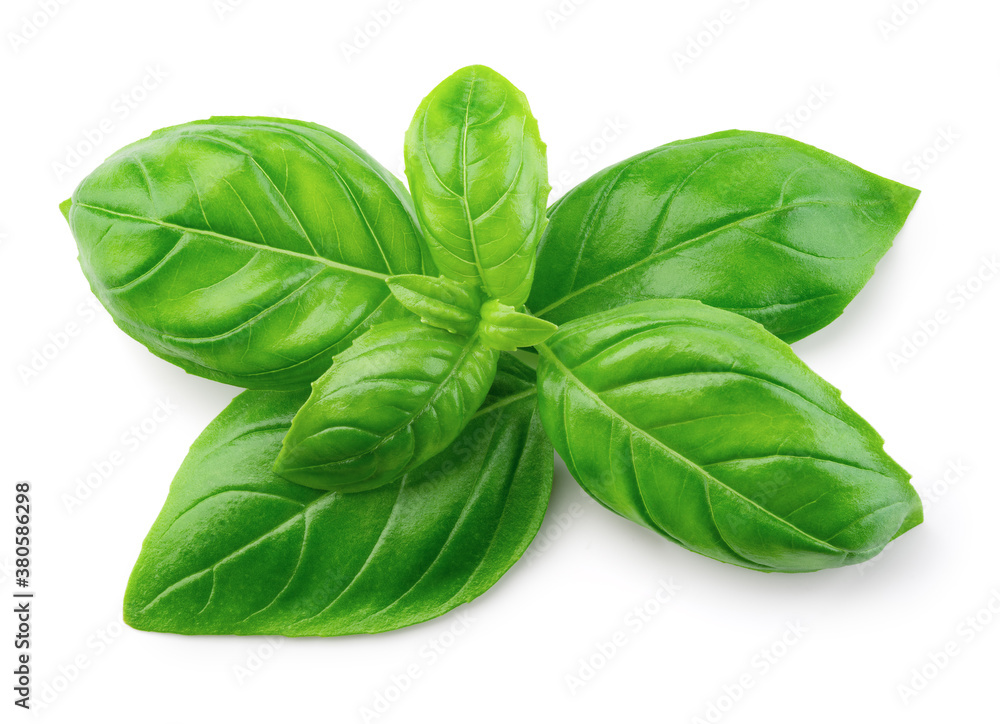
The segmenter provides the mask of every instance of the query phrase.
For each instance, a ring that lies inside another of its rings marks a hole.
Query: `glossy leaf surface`
[[[460,70],[436,87],[418,108],[406,138],[406,171],[426,241],[441,272],[457,280],[482,285],[487,295],[516,307],[524,303],[531,288],[537,246],[545,221],[545,207],[549,189],[545,150],[525,96],[501,75],[480,65]]]
[[[174,481],[165,505],[147,538],[126,590],[125,623],[142,630],[192,634],[262,634],[296,636],[325,636],[386,631],[425,621],[475,598],[495,583],[522,554],[539,528],[548,501],[553,473],[553,455],[538,418],[530,369],[509,360],[505,362],[485,406],[450,448],[394,484],[362,494],[321,492],[287,482],[271,472],[271,464],[304,393],[250,391],[239,396],[198,438]]]
[[[482,300],[477,287],[443,277],[431,277],[420,275],[400,275],[388,278],[387,284],[398,302],[411,312],[419,316],[424,323],[453,332],[464,334],[472,334],[478,325]]]
[[[364,334],[346,351],[335,357],[329,370],[314,383],[311,395],[294,419],[274,469],[288,480],[310,487],[347,492],[370,489],[389,483],[450,445],[483,403],[496,373],[498,352],[485,346],[478,335],[458,335],[409,319],[378,325]]]
[[[386,170],[343,135],[314,124],[270,118],[220,118],[164,129],[117,152],[82,182],[73,195],[68,217],[90,286],[120,327],[156,354],[197,375],[249,388],[291,388],[306,385],[328,368],[331,357],[372,324],[404,314],[383,281],[391,274],[427,272],[409,194]]]
[[[839,392],[808,369],[788,346],[746,318],[687,300],[659,300],[635,304],[568,323],[543,348],[538,371],[541,413],[545,429],[574,476],[593,497],[612,510],[696,552],[740,566],[769,571],[808,571],[860,562],[876,555],[888,542],[923,520],[920,500],[908,481],[910,476],[885,454],[881,437],[841,400]]]
[[[832,155],[788,138],[760,133],[730,131],[662,146],[606,169],[569,192],[553,208],[539,251],[538,277],[528,305],[532,312],[557,324],[633,302],[658,298],[690,298],[748,316],[788,342],[803,338],[833,321],[866,283],[904,223],[920,192],[870,173]]]

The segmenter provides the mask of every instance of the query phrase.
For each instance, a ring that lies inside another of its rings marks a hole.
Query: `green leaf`
[[[530,315],[518,312],[511,307],[503,304],[496,300],[491,300],[482,305],[480,331],[485,344],[498,350],[513,351],[520,347],[529,347],[539,344],[549,338],[557,329],[556,325]]]
[[[484,345],[478,335],[461,336],[408,319],[376,326],[354,342],[351,348],[337,356],[329,370],[313,384],[312,394],[294,419],[274,468],[277,473],[289,480],[312,488],[352,492],[386,485],[447,447],[461,432],[486,397],[496,373],[498,353]]]
[[[482,286],[488,296],[514,306],[522,305],[530,292],[535,264],[535,253],[545,221],[545,205],[549,190],[545,150],[525,95],[495,71],[479,65],[462,69],[437,86],[418,108],[406,137],[406,170],[427,244],[442,274]]]
[[[888,542],[922,521],[921,503],[904,470],[885,454],[881,437],[841,400],[839,392],[806,367],[784,343],[747,318],[687,300],[661,300],[639,303],[565,324],[541,351],[538,373],[542,421],[553,443],[582,487],[608,508],[696,552],[740,566],[767,571],[808,571],[857,563],[875,556]]]
[[[506,360],[485,406],[451,447],[395,483],[367,493],[318,492],[283,480],[270,472],[271,464],[304,392],[247,392],[241,395],[202,433],[176,476],[165,505],[143,545],[125,595],[125,622],[136,629],[187,634],[334,635],[387,631],[431,619],[477,597],[494,584],[523,553],[540,526],[549,497],[553,472],[552,450],[538,420],[530,369]]]
[[[481,297],[475,286],[451,280],[445,277],[434,277],[412,274],[395,276],[387,279],[387,283],[396,300],[409,311],[419,316],[424,323],[456,333],[473,334],[479,322],[479,313],[482,302]]]
[[[79,247],[81,264],[93,290],[121,328],[158,355],[199,376],[249,388],[294,388],[308,384],[329,367],[330,359],[370,325],[405,314],[384,285],[388,275],[427,272],[411,202],[402,184],[346,137],[318,125],[270,118],[218,118],[164,129],[114,154],[80,184],[73,196],[68,220]]]
[[[865,284],[904,223],[920,192],[870,173],[823,151],[787,138],[760,133],[730,131],[662,146],[606,169],[569,192],[553,208],[539,251],[538,274],[545,282],[534,286],[528,305],[532,312],[557,324],[641,300],[660,298],[690,298],[748,316],[788,342],[800,339],[832,322]]]

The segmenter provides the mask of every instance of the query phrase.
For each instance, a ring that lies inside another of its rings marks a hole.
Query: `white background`
[[[2,159],[0,175],[0,272],[3,406],[2,607],[10,600],[13,482],[27,478],[34,484],[35,697],[55,698],[41,717],[51,721],[271,721],[285,717],[332,723],[362,721],[381,693],[396,700],[376,721],[692,721],[721,704],[726,722],[996,721],[1000,635],[1000,579],[997,537],[997,280],[973,281],[997,255],[999,6],[986,0],[923,2],[894,0],[658,2],[611,0],[482,3],[448,0],[350,2],[167,0],[5,0],[0,16]],[[346,133],[398,174],[404,131],[420,99],[447,74],[471,62],[493,65],[527,93],[549,147],[553,186],[575,184],[600,168],[665,142],[735,127],[785,133],[925,191],[905,229],[865,290],[834,324],[795,346],[885,436],[889,453],[911,471],[928,519],[870,565],[795,576],[750,572],[694,555],[590,503],[562,468],[541,539],[497,586],[475,602],[433,622],[389,634],[334,639],[194,638],[137,632],[122,626],[120,608],[127,576],[188,445],[238,390],[185,375],[121,333],[91,297],[57,204],[108,154],[157,128],[217,114],[282,115],[323,123]],[[0,639],[4,722],[28,718],[12,705],[13,615],[4,615]],[[123,460],[81,505],[67,508],[79,482],[117,450]],[[176,408],[137,446],[122,437],[162,402]],[[392,679],[413,663],[422,675],[397,697]],[[900,694],[921,668],[931,676],[917,695]],[[655,601],[662,580],[680,588],[667,605]],[[616,635],[625,643],[602,665],[600,651]],[[892,364],[907,340],[920,346],[903,364]],[[941,313],[948,321],[921,335],[921,323]],[[107,132],[89,148],[79,145],[103,122]],[[629,614],[645,605],[654,612],[640,627]],[[718,35],[690,39],[723,16]],[[391,18],[385,28],[364,27],[374,13]],[[425,647],[435,640],[445,653],[432,660]],[[804,633],[781,642],[790,624]],[[978,632],[962,623],[979,614]],[[573,690],[567,676],[589,679]]]

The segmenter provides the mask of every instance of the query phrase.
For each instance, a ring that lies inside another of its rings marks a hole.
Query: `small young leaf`
[[[475,331],[479,321],[479,312],[482,302],[480,294],[475,286],[451,280],[445,277],[432,277],[412,274],[389,277],[386,281],[393,295],[400,304],[413,313],[419,316],[424,323],[455,333],[470,335]]]
[[[538,242],[545,223],[545,206],[549,191],[545,150],[525,95],[498,73],[481,65],[461,69],[436,87],[419,106],[406,137],[406,169],[425,240],[442,274],[481,286],[489,297],[520,307],[528,297],[532,283]]]
[[[569,192],[553,206],[539,250],[537,275],[545,282],[534,285],[528,305],[532,313],[558,324],[648,298],[689,298],[748,316],[788,343],[802,338],[835,320],[873,274],[876,263],[887,252],[915,203],[920,192],[866,171],[828,153],[789,138],[762,133],[731,131],[674,143],[638,155],[598,173]]]
[[[698,553],[741,566],[767,571],[809,571],[857,563],[875,557],[888,542],[923,521],[921,503],[905,471],[884,452],[880,436],[841,400],[840,393],[805,366],[785,343],[744,317],[687,300],[657,300],[635,304],[566,323],[541,351],[538,373],[542,420],[551,440],[582,487],[606,507]]]
[[[521,347],[530,347],[544,342],[558,329],[556,325],[528,314],[518,312],[512,307],[503,304],[496,300],[491,300],[482,305],[481,314],[480,330],[484,343],[497,350],[512,351]]]
[[[347,350],[336,357],[328,371],[313,384],[312,393],[294,419],[274,468],[284,478],[308,487],[345,492],[366,490],[386,485],[447,447],[461,432],[486,397],[496,373],[498,352],[484,345],[478,334],[461,336],[408,319],[380,325],[368,331]]]
[[[396,482],[373,491],[349,495],[313,490],[285,481],[270,470],[291,419],[306,395],[298,392],[247,392],[239,396],[199,437],[174,480],[163,509],[144,542],[125,594],[124,621],[136,629],[187,634],[326,636],[387,631],[431,619],[477,597],[493,585],[524,552],[542,522],[553,478],[553,454],[538,419],[531,371],[507,356],[483,408],[451,447]]]

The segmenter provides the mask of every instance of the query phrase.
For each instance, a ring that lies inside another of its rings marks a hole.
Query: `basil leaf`
[[[481,310],[482,319],[479,328],[485,344],[495,349],[509,351],[522,347],[530,347],[545,341],[557,330],[556,325],[530,315],[518,312],[509,306],[501,304],[498,300],[490,300],[484,304]]]
[[[545,221],[545,205],[549,190],[545,150],[525,95],[495,71],[480,65],[462,69],[438,85],[421,104],[406,135],[406,171],[426,241],[441,272],[454,279],[482,285],[488,296],[514,306],[522,305],[530,292],[535,264],[535,253]]]
[[[269,470],[303,392],[246,392],[241,395],[200,435],[173,482],[166,504],[144,543],[125,595],[125,621],[136,629],[187,634],[265,634],[294,636],[375,633],[418,623],[440,615],[484,593],[521,556],[539,528],[548,501],[553,473],[553,455],[538,418],[530,370],[507,358],[485,406],[450,448],[392,485],[360,494],[324,493],[283,481]]]
[[[889,541],[922,521],[922,506],[906,472],[887,456],[877,433],[841,400],[839,392],[808,369],[787,346],[749,319],[687,300],[657,300],[628,306],[568,323],[542,348],[538,373],[542,421],[555,447],[581,485],[606,507],[696,552],[736,565],[767,571],[809,571],[861,562],[876,555]]]
[[[832,322],[867,282],[910,212],[920,192],[870,173],[823,151],[787,138],[760,133],[730,131],[662,146],[610,167],[572,190],[554,206],[539,250],[538,273],[543,282],[535,285],[528,305],[534,313],[557,324],[633,302],[663,297],[690,298],[748,316],[788,342],[800,339]]]
[[[485,399],[495,376],[498,353],[484,345],[478,335],[461,336],[408,319],[380,325],[363,334],[348,350],[335,357],[329,370],[313,384],[312,394],[295,417],[274,468],[277,473],[291,481],[314,488],[350,492],[386,485],[447,447],[456,438]]]
[[[398,275],[388,279],[387,284],[398,302],[411,312],[418,315],[424,323],[456,333],[473,334],[478,324],[482,301],[476,287],[442,277],[437,278],[420,275]]]
[[[269,118],[218,118],[164,129],[114,154],[78,186],[68,210],[69,222],[79,247],[81,264],[94,292],[121,328],[159,356],[203,377],[250,388],[290,388],[305,385],[326,370],[332,357],[372,324],[404,315],[383,282],[391,274],[426,271],[411,202],[402,184],[346,137],[315,124]]]

